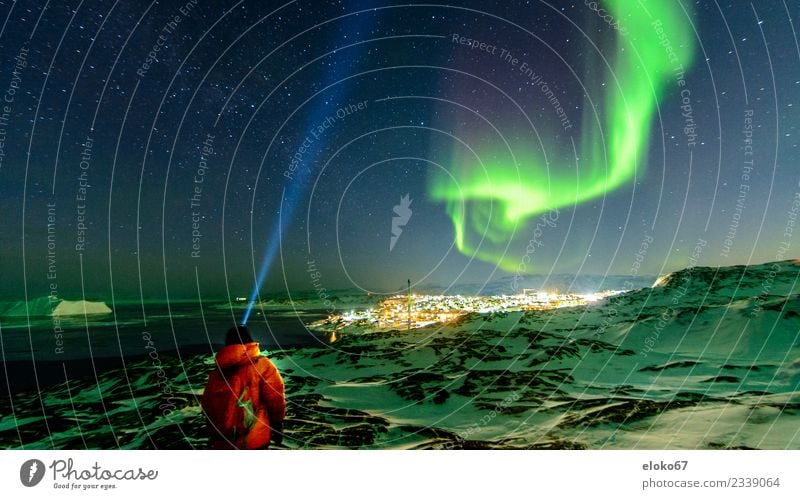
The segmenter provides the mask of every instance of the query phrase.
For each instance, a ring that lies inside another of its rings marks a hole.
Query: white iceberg
[[[97,302],[82,300],[75,301],[59,299],[53,300],[48,297],[40,297],[27,302],[21,301],[6,303],[0,303],[0,317],[45,317],[54,316],[61,317],[83,315],[109,314],[113,311],[103,302]]]
[[[52,313],[53,316],[62,316],[83,315],[108,314],[113,311],[103,302],[96,302],[81,300],[74,301],[62,300],[55,308]]]

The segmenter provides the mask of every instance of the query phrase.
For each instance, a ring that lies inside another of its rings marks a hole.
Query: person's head
[[[227,331],[225,339],[225,345],[244,344],[254,342],[247,327],[243,325],[238,325],[231,328]]]

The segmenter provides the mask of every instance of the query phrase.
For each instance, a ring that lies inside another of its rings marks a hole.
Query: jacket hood
[[[227,368],[254,362],[254,359],[260,356],[260,350],[258,342],[251,342],[253,343],[227,345],[220,350],[216,356],[216,363],[221,368]]]

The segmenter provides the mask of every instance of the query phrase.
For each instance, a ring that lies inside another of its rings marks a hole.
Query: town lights
[[[379,303],[376,307],[363,310],[352,310],[337,316],[332,316],[315,324],[323,329],[352,325],[366,326],[372,330],[381,330],[416,329],[430,325],[450,322],[468,313],[478,313],[482,314],[531,310],[545,310],[549,309],[582,306],[599,301],[606,297],[621,293],[613,290],[584,294],[562,294],[555,292],[544,292],[537,290],[524,290],[523,294],[511,295],[477,296],[451,295],[424,295],[420,294],[408,295],[395,295]]]

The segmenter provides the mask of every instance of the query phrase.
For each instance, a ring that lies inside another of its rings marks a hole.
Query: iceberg
[[[83,315],[108,314],[113,311],[103,302],[96,302],[81,300],[74,301],[62,300],[55,308],[52,313],[53,316],[62,316]]]
[[[113,311],[103,302],[97,302],[82,300],[70,301],[72,300],[52,299],[46,296],[27,301],[20,301],[0,304],[0,317],[48,317],[53,316],[62,317],[80,315],[85,315],[108,314]]]
[[[58,303],[58,300],[50,300],[47,296],[29,300],[27,303],[25,300],[0,304],[0,317],[37,317],[50,316]]]

